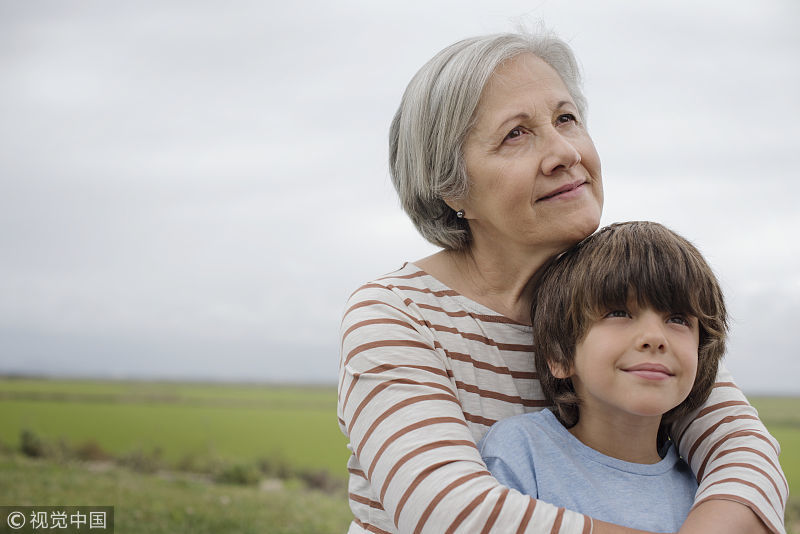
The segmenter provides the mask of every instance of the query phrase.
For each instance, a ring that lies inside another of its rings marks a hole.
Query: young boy
[[[540,499],[609,522],[653,532],[677,532],[692,506],[697,483],[687,464],[679,458],[667,432],[671,422],[699,407],[710,394],[724,349],[727,321],[722,294],[717,280],[699,252],[688,241],[655,222],[632,222],[609,225],[567,251],[542,270],[535,289],[532,317],[536,366],[544,394],[555,408],[509,418],[494,425],[480,444],[481,453],[492,474],[503,484]]]

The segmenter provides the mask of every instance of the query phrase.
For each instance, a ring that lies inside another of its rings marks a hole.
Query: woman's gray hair
[[[507,33],[476,37],[460,41],[442,50],[421,68],[408,85],[390,128],[390,167],[392,179],[404,209],[422,235],[433,244],[452,250],[463,250],[469,248],[472,238],[466,218],[460,220],[443,199],[456,200],[467,196],[468,184],[462,147],[474,120],[475,111],[487,81],[500,64],[522,53],[532,53],[546,62],[559,74],[573,99],[583,120],[586,115],[586,101],[580,87],[580,72],[574,55],[567,44],[552,34]]]

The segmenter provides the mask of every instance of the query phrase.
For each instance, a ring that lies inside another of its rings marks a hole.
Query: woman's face
[[[555,254],[587,236],[599,226],[603,200],[600,161],[593,143],[584,126],[575,104],[559,75],[546,62],[531,54],[521,54],[498,67],[485,87],[476,112],[476,122],[465,140],[464,153],[470,193],[464,200],[449,202],[452,207],[464,209],[473,235],[475,246],[492,243],[507,247],[518,245],[524,248],[550,248]]]

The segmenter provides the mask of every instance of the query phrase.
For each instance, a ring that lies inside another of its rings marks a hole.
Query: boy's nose
[[[639,350],[646,351],[662,352],[666,349],[667,341],[663,331],[663,325],[660,317],[654,317],[649,315],[641,318],[641,328],[637,342],[637,346]]]
[[[663,339],[658,339],[657,336],[645,336],[642,340],[640,346],[640,350],[652,350],[660,352],[665,351],[666,345]]]

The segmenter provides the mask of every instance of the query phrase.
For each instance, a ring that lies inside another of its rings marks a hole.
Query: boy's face
[[[581,419],[585,416],[619,417],[627,418],[631,416],[659,417],[682,402],[692,390],[697,370],[699,335],[698,321],[695,317],[672,313],[661,313],[649,307],[639,308],[634,301],[624,310],[612,310],[593,324],[582,341],[576,347],[574,366],[570,373],[554,373],[559,377],[571,376],[577,394],[581,400],[580,409]]]

